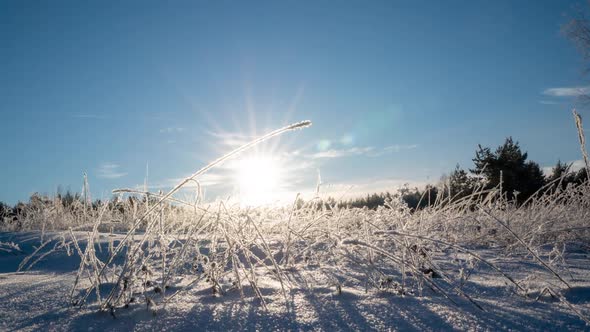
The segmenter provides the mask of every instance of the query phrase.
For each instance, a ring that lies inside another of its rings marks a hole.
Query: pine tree
[[[470,194],[474,191],[476,184],[476,179],[472,177],[464,170],[457,163],[455,170],[452,171],[448,178],[446,183],[448,192],[444,194],[449,195],[450,193],[450,198],[456,200],[466,196]]]
[[[475,169],[471,170],[475,174],[483,176],[487,181],[487,187],[492,188],[501,185],[503,194],[511,200],[516,198],[519,203],[523,202],[540,189],[545,183],[545,178],[538,164],[532,161],[527,161],[528,155],[526,152],[522,152],[518,143],[513,141],[512,137],[508,137],[503,145],[499,146],[493,153],[490,148],[484,148],[480,145],[473,160],[475,165]]]

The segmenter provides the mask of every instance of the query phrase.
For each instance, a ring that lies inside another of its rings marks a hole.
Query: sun
[[[236,180],[239,192],[239,196],[241,203],[250,206],[267,204],[271,203],[277,199],[277,194],[280,189],[282,180],[281,167],[277,159],[267,156],[251,156],[237,161],[236,169]]]

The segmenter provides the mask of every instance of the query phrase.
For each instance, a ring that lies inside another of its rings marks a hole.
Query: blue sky
[[[258,148],[279,158],[285,173],[283,188],[287,193],[313,192],[319,168],[326,191],[352,187],[349,192],[380,191],[407,182],[414,184],[435,182],[457,164],[469,169],[477,144],[495,147],[511,134],[541,166],[581,159],[571,112],[579,88],[588,86],[581,57],[559,31],[582,1],[417,1],[320,1],[216,2],[176,1],[170,3],[141,1],[120,3],[65,1],[43,2],[4,1],[0,3],[0,97],[2,160],[0,175],[0,200],[11,203],[26,199],[34,192],[53,194],[59,185],[79,192],[83,173],[87,171],[94,198],[110,197],[110,189],[142,185],[148,164],[150,190],[163,190],[245,140],[291,122],[312,119],[313,127],[286,135]],[[232,194],[231,163],[202,179],[209,197]]]

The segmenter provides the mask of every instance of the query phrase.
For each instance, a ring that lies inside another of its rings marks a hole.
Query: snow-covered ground
[[[559,282],[545,269],[524,254],[512,256],[493,248],[470,248],[530,290],[529,298],[516,294],[505,278],[488,266],[479,265],[461,287],[482,310],[450,288],[445,289],[450,299],[427,285],[420,291],[414,282],[408,282],[403,293],[397,284],[386,284],[380,289],[367,286],[365,268],[353,262],[339,264],[337,270],[334,265],[299,260],[285,271],[285,293],[271,269],[259,267],[254,272],[258,278],[257,287],[264,297],[266,308],[250,286],[244,282],[243,297],[237,288],[231,286],[231,280],[219,280],[224,289],[223,295],[213,294],[211,285],[204,281],[200,281],[164,305],[161,301],[163,294],[154,292],[154,287],[148,287],[144,290],[157,305],[148,309],[145,301],[138,300],[110,311],[99,311],[95,296],[82,308],[69,304],[70,296],[80,262],[80,257],[62,248],[44,257],[27,272],[16,272],[24,257],[32,253],[39,244],[39,232],[23,233],[0,233],[0,242],[18,244],[19,248],[0,250],[0,330],[25,330],[54,331],[71,330],[118,331],[127,330],[189,331],[200,330],[410,330],[422,331],[459,330],[504,330],[537,331],[590,330],[586,324],[574,311],[590,317],[590,254],[581,247],[569,247],[564,256],[561,273],[570,285],[570,290]],[[453,251],[432,253],[434,262],[444,268],[450,262],[469,259]],[[174,279],[165,291],[167,297],[184,287],[191,278]],[[96,248],[96,255],[106,257],[108,234],[100,234],[102,248]],[[554,293],[562,294],[563,300],[546,292],[539,297],[540,293],[548,284]],[[59,242],[56,238],[37,253],[36,258]]]

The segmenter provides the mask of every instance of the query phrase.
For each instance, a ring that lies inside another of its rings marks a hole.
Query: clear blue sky
[[[495,147],[511,134],[540,166],[581,159],[570,111],[575,104],[574,88],[588,85],[580,55],[559,31],[580,1],[388,1],[232,1],[115,2],[59,1],[0,1],[0,99],[2,156],[0,170],[0,200],[11,203],[27,199],[32,192],[54,193],[58,185],[80,191],[83,172],[87,172],[94,198],[110,197],[110,189],[142,185],[147,163],[152,190],[164,189],[230,149],[235,142],[291,122],[309,119],[315,124],[309,129],[288,134],[272,144],[288,166],[290,191],[312,191],[318,169],[327,188],[357,184],[354,190],[381,189],[402,182],[435,182],[458,163],[469,169],[477,144]],[[210,176],[211,194],[223,193],[223,170]]]

